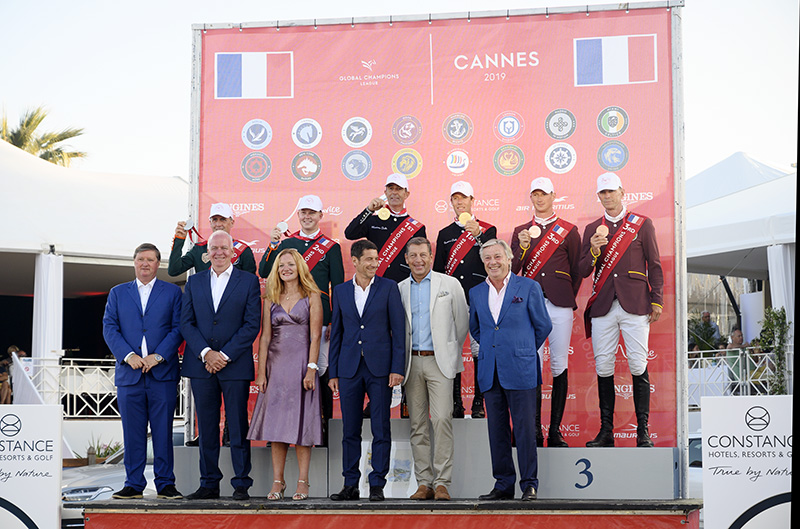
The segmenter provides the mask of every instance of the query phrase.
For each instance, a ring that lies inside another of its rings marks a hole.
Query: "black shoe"
[[[532,486],[528,486],[524,491],[522,495],[522,501],[529,501],[536,500],[537,498],[537,493],[536,489]]]
[[[374,502],[379,501],[385,501],[384,491],[383,493],[383,487],[375,486],[371,486],[370,489],[369,500]]]
[[[166,499],[179,499],[183,498],[182,494],[178,491],[174,485],[170,484],[163,487],[157,494],[157,498]]]
[[[330,496],[331,501],[354,501],[360,499],[358,486],[349,486],[345,485],[339,493],[335,493]]]
[[[220,497],[218,488],[215,490],[200,486],[195,492],[189,495],[183,497],[188,500],[202,500],[217,499]]]
[[[552,432],[548,435],[547,442],[547,447],[569,447],[568,443],[564,440],[560,432],[556,431],[554,435]]]
[[[185,446],[192,447],[200,446],[199,445],[199,437],[185,442]]]
[[[476,419],[485,418],[485,414],[483,400],[482,398],[474,398],[471,408],[471,418]]]
[[[125,486],[120,491],[116,492],[112,495],[112,498],[117,499],[142,499],[143,495],[142,491],[139,491],[129,486]]]
[[[362,418],[370,418],[371,414],[370,410],[370,406],[369,404],[363,409],[362,414]]]
[[[587,442],[586,445],[588,447],[614,447],[615,443],[613,435],[613,431],[601,429],[595,438]]]
[[[236,487],[233,493],[232,498],[234,500],[240,501],[249,500],[250,498],[247,487],[241,486]]]
[[[484,501],[488,501],[509,500],[514,498],[514,493],[499,490],[499,489],[494,488],[487,494],[479,496],[478,500]]]
[[[460,403],[454,403],[453,414],[453,418],[464,418],[465,414],[465,410],[462,404]]]

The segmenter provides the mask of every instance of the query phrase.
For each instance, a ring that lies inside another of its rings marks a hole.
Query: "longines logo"
[[[230,205],[236,217],[244,215],[251,212],[259,212],[264,211],[265,207],[265,203],[231,203]]]
[[[455,57],[453,61],[454,67],[459,70],[475,70],[516,68],[533,67],[538,66],[539,60],[537,51],[510,51],[498,53],[478,53],[470,55],[460,54]]]
[[[653,200],[654,196],[653,192],[644,191],[636,192],[626,192],[623,198],[623,203],[628,204],[638,202],[649,201]],[[599,197],[596,201],[599,202]]]
[[[372,59],[360,60],[360,65],[370,73],[345,74],[338,77],[338,82],[351,83],[358,83],[359,86],[378,86],[381,82],[400,80],[400,73],[384,72],[376,72],[378,65],[376,60]]]

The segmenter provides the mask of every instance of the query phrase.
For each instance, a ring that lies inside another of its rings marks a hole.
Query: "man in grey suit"
[[[453,380],[456,374],[463,371],[462,349],[469,327],[467,303],[460,282],[452,276],[432,271],[433,254],[430,242],[425,237],[414,237],[407,244],[405,258],[412,275],[398,284],[406,317],[406,336],[405,343],[406,363],[404,383],[411,426],[411,441],[416,479],[419,485],[418,490],[409,498],[417,500],[450,500],[448,488],[451,484],[454,449],[452,420],[453,404]],[[432,426],[434,442],[433,459],[431,453],[429,415]]]

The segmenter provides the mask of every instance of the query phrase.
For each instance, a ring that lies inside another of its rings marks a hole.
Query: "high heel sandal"
[[[286,485],[284,481],[274,480],[273,483],[280,483],[282,487],[280,492],[269,492],[266,499],[272,501],[281,500],[284,498],[284,492],[286,488]]]
[[[292,500],[298,501],[303,500],[307,500],[309,496],[308,493],[301,493],[297,492],[292,496]],[[304,480],[298,480],[298,484],[302,483],[303,484],[310,488],[310,485],[308,481]]]

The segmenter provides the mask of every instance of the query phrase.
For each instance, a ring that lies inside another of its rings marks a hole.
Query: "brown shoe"
[[[434,499],[438,501],[439,500],[449,501],[451,498],[446,487],[442,485],[436,486],[435,492]]]
[[[434,491],[432,488],[425,485],[420,485],[417,490],[414,494],[410,496],[410,499],[415,500],[429,500],[434,498]]]

